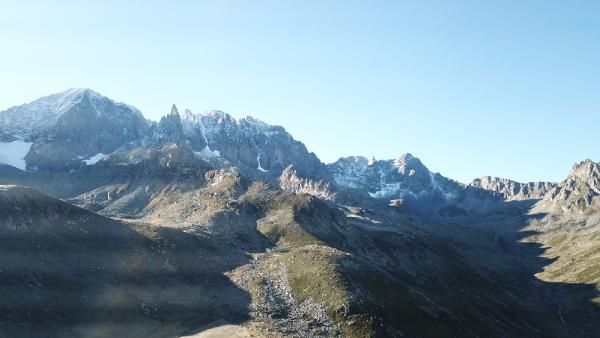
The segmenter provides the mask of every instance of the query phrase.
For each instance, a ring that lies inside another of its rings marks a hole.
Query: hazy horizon
[[[600,2],[579,2],[575,5],[537,1],[524,4],[516,1],[488,4],[468,1],[452,2],[312,2],[261,1],[250,3],[227,1],[179,2],[176,6],[162,0],[153,3],[112,1],[83,3],[72,1],[45,2],[23,1],[16,4],[0,4],[0,41],[7,52],[1,54],[0,110],[74,87],[90,88],[110,98],[138,107],[148,119],[156,120],[168,113],[172,104],[196,113],[212,109],[222,110],[238,118],[248,115],[285,128],[327,164],[340,157],[358,155],[389,159],[411,152],[433,171],[463,182],[487,175],[522,181],[562,181],[573,164],[587,159],[600,160],[598,129],[600,122],[600,47],[598,40],[600,25],[595,18]]]

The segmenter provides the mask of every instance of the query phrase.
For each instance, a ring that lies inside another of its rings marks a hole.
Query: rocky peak
[[[594,162],[589,159],[574,165],[570,174],[565,181],[558,185],[565,191],[573,190],[586,191],[596,195],[600,194],[600,164]]]
[[[182,121],[194,121],[196,120],[196,116],[188,109],[185,109],[184,113],[181,117]]]
[[[52,128],[64,114],[72,110],[77,106],[84,106],[88,107],[90,111],[97,112],[97,107],[111,104],[124,106],[123,104],[114,102],[98,93],[89,89],[75,88],[40,98],[31,102],[18,106],[12,107],[4,111],[0,112],[0,133],[11,136],[18,139],[25,139],[29,140],[38,138],[45,132]],[[134,108],[128,107],[137,114],[142,115]],[[86,111],[74,109],[81,113]]]
[[[168,115],[171,116],[180,116],[179,113],[179,112],[175,104],[173,104],[170,112]]]
[[[203,113],[202,112],[202,116],[213,118],[217,120],[217,121],[221,120],[235,120],[232,116],[222,111],[218,110],[208,110]]]
[[[114,101],[90,89],[70,89],[63,92],[47,96],[26,104],[0,112],[0,133],[5,140],[17,139],[26,140],[31,146],[25,158],[28,168],[44,170],[72,170],[85,165],[85,160],[104,154],[110,153],[119,147],[145,136],[149,127],[148,123],[137,109],[128,105]]]
[[[177,107],[173,105],[169,114],[163,116],[157,126],[155,137],[156,141],[167,142],[175,142],[184,140],[184,135],[182,123]]]
[[[407,153],[402,155],[396,159],[395,164],[400,174],[405,175],[411,176],[417,174],[429,175],[429,170],[424,166],[420,160],[409,153]]]
[[[600,177],[600,164],[596,163],[589,159],[586,160],[574,165],[570,174],[570,177],[576,179],[590,182],[592,186],[598,186],[598,180]]]
[[[370,160],[362,156],[341,158],[334,163],[327,165],[336,184],[341,187],[355,189],[368,192],[371,197],[382,199],[389,199],[409,197],[419,199],[423,197],[429,198],[435,195],[440,195],[449,198],[457,193],[453,190],[459,189],[458,184],[438,174],[431,173],[425,165],[417,158],[409,154],[403,154],[395,160]]]
[[[536,207],[538,211],[576,215],[583,214],[587,214],[600,211],[600,164],[594,162],[589,159],[574,165],[569,176],[563,181],[554,187]]]
[[[237,119],[221,111],[212,110],[193,117],[184,118],[184,128],[187,136],[193,130],[200,130],[208,149],[235,163],[239,163],[263,172],[267,172],[273,175],[279,175],[288,165],[293,164],[298,172],[309,178],[324,178],[328,176],[327,170],[314,153],[310,153],[302,143],[293,139],[291,135],[281,126],[270,125],[252,117]]]
[[[520,183],[507,179],[489,176],[485,176],[474,180],[468,185],[472,187],[494,192],[498,194],[503,198],[507,200],[517,200],[538,199],[542,198],[557,185],[555,183],[547,182],[538,182]]]

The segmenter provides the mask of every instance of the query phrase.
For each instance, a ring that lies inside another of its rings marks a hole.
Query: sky
[[[198,112],[216,108],[237,117],[252,116],[271,124],[281,125],[327,163],[351,155],[374,156],[378,159],[392,159],[410,151],[432,170],[465,183],[486,174],[522,181],[559,181],[565,178],[574,163],[587,159],[600,160],[600,1],[486,1],[400,1],[283,1],[106,1],[0,1],[0,110],[73,87],[91,88],[111,98],[138,107],[146,117],[155,120],[168,113],[172,104]]]

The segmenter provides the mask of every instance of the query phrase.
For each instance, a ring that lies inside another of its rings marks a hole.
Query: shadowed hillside
[[[234,322],[246,319],[250,299],[248,294],[231,283],[222,273],[247,261],[244,253],[205,237],[193,236],[176,229],[163,228],[124,222],[103,217],[48,197],[29,189],[13,186],[0,186],[0,193],[1,301],[0,335],[8,337],[74,337],[145,337],[149,336],[166,337],[182,334],[218,319],[228,319]]]

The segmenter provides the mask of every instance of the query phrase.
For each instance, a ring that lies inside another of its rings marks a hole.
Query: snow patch
[[[212,158],[221,156],[220,155],[220,152],[217,150],[209,150],[211,149],[207,146],[206,146],[200,151],[194,151],[194,155],[195,154],[202,157],[208,157]]]
[[[430,178],[431,183],[433,190],[439,189],[436,178],[435,179],[435,174],[431,172],[429,172]]]
[[[95,164],[101,160],[107,155],[102,153],[97,153],[97,154],[93,156],[86,160],[82,160],[87,164],[85,165],[93,165]]]
[[[26,170],[26,162],[24,159],[25,156],[29,151],[31,147],[32,143],[21,141],[13,141],[6,143],[0,143],[0,163],[4,163],[10,165],[14,167],[22,170]]]
[[[381,183],[381,189],[373,193],[369,192],[369,195],[374,198],[380,199],[392,197],[400,192],[402,192],[402,183],[398,182],[394,182],[396,183]]]
[[[258,153],[257,158],[258,166],[257,164],[257,169],[262,172],[267,172],[269,171],[261,167],[260,161],[260,157],[261,157],[260,153]]]
[[[456,194],[451,192],[445,193],[443,191],[443,196],[446,201],[450,201],[455,199],[457,196]]]

